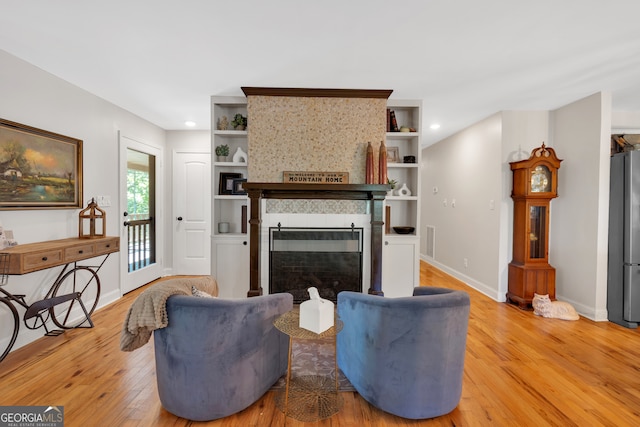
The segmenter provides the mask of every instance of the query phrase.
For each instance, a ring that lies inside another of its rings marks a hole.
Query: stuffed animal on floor
[[[564,320],[578,320],[580,317],[572,305],[566,302],[558,301],[551,301],[548,294],[544,295],[541,295],[534,293],[532,304],[534,310],[534,314],[547,318],[556,318]]]

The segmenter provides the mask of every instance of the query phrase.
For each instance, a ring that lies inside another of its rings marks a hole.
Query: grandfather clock
[[[553,149],[543,144],[532,151],[529,159],[510,163],[513,174],[513,188],[511,196],[514,202],[513,237],[513,258],[508,267],[508,291],[506,298],[508,302],[516,304],[523,309],[530,307],[534,294],[549,294],[551,299],[555,300],[555,268],[548,263],[549,217],[550,200],[557,197],[557,172],[562,160],[558,159]]]

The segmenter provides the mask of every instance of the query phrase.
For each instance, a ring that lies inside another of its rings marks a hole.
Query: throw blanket
[[[120,350],[125,351],[132,351],[142,346],[148,342],[154,329],[165,328],[168,324],[166,308],[166,301],[173,294],[192,295],[192,285],[198,289],[214,296],[218,296],[218,286],[216,280],[209,276],[199,277],[181,277],[164,280],[154,284],[139,295],[131,306],[124,322],[120,340]]]

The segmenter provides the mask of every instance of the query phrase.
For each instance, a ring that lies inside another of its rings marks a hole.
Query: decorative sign
[[[294,171],[283,171],[283,183],[292,183],[315,184],[349,184],[349,172],[316,172]]]

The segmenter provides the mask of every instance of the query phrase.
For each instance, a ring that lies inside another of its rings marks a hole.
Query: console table
[[[101,237],[93,239],[70,238],[18,245],[0,250],[0,252],[9,255],[8,265],[3,273],[10,275],[20,275],[88,259],[101,255],[104,255],[119,251],[119,237]]]
[[[50,330],[46,323],[50,320],[59,328],[66,329],[81,327],[93,327],[91,315],[97,306],[100,294],[100,283],[97,273],[111,253],[119,251],[119,237],[100,237],[88,239],[72,238],[18,245],[0,250],[0,286],[7,283],[9,275],[22,275],[59,266],[63,267],[43,298],[32,303],[27,302],[25,294],[14,294],[4,288],[0,287],[1,302],[9,314],[6,318],[8,327],[14,326],[7,343],[0,346],[0,362],[10,352],[16,340],[19,329],[19,320],[16,306],[26,309],[23,319],[25,325],[30,329],[44,328],[47,336],[56,336],[62,334],[64,330]],[[83,265],[79,266],[76,262],[104,255],[99,265],[91,266]]]

